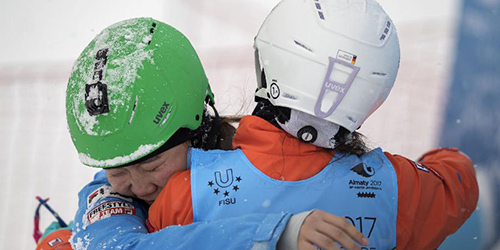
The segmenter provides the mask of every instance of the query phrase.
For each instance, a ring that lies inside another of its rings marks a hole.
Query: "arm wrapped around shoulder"
[[[398,180],[398,208],[397,231],[397,241],[398,249],[434,249],[438,247],[448,235],[453,234],[470,216],[477,206],[479,191],[474,167],[470,158],[455,148],[441,148],[432,150],[426,153],[416,162],[398,155],[385,154],[394,166]]]

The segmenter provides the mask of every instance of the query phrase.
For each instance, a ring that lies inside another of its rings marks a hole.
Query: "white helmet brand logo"
[[[157,124],[161,124],[160,123],[164,117],[165,113],[169,112],[167,113],[170,113],[169,107],[171,106],[165,102],[164,102],[162,106],[158,112],[153,122]],[[166,119],[162,122],[162,126],[165,123]],[[167,114],[166,118],[168,118],[168,114]]]
[[[338,85],[331,82],[326,82],[325,85],[325,87],[333,91],[343,94],[347,93],[345,92],[346,88],[344,87],[342,87]]]
[[[109,109],[107,94],[107,85],[102,83],[104,69],[105,69],[108,57],[108,48],[98,50],[95,57],[94,72],[93,70],[92,83],[90,84],[86,84],[85,101],[85,105],[90,115],[98,115],[110,112]]]

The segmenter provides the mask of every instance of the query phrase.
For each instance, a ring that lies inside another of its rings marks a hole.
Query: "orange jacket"
[[[416,163],[402,156],[384,153],[395,168],[398,184],[397,249],[436,249],[447,236],[455,232],[475,210],[478,199],[478,187],[473,166],[470,159],[456,149],[436,149],[426,153],[418,162],[425,166],[430,172],[418,170]],[[267,175],[275,179],[289,181],[296,181],[309,178],[320,172],[329,163],[335,151],[322,149],[310,144],[301,143],[295,138],[258,117],[248,116],[242,119],[236,133],[233,143],[234,148],[240,148],[254,166]],[[167,226],[174,225],[185,225],[193,222],[192,198],[191,193],[190,170],[175,173],[164,188],[150,208],[148,223],[150,231],[157,231]]]

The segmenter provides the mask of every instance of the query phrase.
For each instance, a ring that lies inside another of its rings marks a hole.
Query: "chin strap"
[[[221,123],[221,121],[218,112],[215,107],[213,102],[211,101],[208,103],[214,112],[214,115],[210,130],[208,133],[208,136],[205,144],[203,148],[204,149],[208,150],[209,149],[213,149],[216,147],[218,139]]]
[[[216,148],[217,144],[221,125],[221,121],[218,112],[215,107],[213,101],[207,96],[206,104],[211,107],[214,112],[214,116],[211,116],[207,110],[204,110],[203,113],[202,121],[199,127],[194,132],[191,141],[193,148],[200,148],[205,150],[214,149]]]
[[[265,98],[263,99],[267,98],[267,89],[266,91],[267,86],[264,71],[260,63],[260,58],[258,49],[254,49],[254,58],[255,68],[257,79],[257,87],[258,85],[255,95],[256,97]]]

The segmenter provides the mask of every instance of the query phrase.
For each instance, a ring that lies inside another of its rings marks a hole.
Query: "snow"
[[[94,66],[93,60],[98,51],[105,48],[109,49],[108,53],[107,65],[103,71],[103,83],[108,85],[109,92],[108,101],[111,112],[115,113],[122,107],[129,104],[133,97],[133,91],[129,91],[136,79],[140,77],[137,73],[139,69],[142,69],[145,61],[155,64],[152,57],[153,51],[145,49],[152,36],[149,31],[149,27],[145,22],[140,23],[136,20],[127,20],[111,26],[100,33],[82,53],[79,60],[76,61],[72,72],[76,77],[71,78],[68,84],[68,89],[77,89],[79,92],[73,100],[73,113],[77,121],[78,126],[84,130],[88,135],[106,135],[116,131],[94,130],[95,126],[99,121],[99,116],[91,116],[87,111],[84,104],[85,88],[80,87],[84,83],[89,84],[94,83],[94,76],[93,72]],[[91,90],[87,99],[89,99],[98,95],[97,89]],[[131,53],[126,52],[134,45],[137,49]]]
[[[87,250],[89,246],[92,241],[92,239],[87,236],[89,235],[84,236],[84,238],[79,237],[76,239],[76,243],[73,239],[74,235],[72,235],[70,239],[70,241],[72,244],[72,248],[76,250]],[[73,243],[74,241],[74,245]]]
[[[134,152],[129,155],[121,156],[106,160],[100,160],[94,159],[90,156],[82,153],[79,154],[79,158],[81,162],[87,165],[98,166],[115,166],[127,163],[139,158],[143,156],[157,148],[164,143],[163,141],[156,144],[142,145]]]

